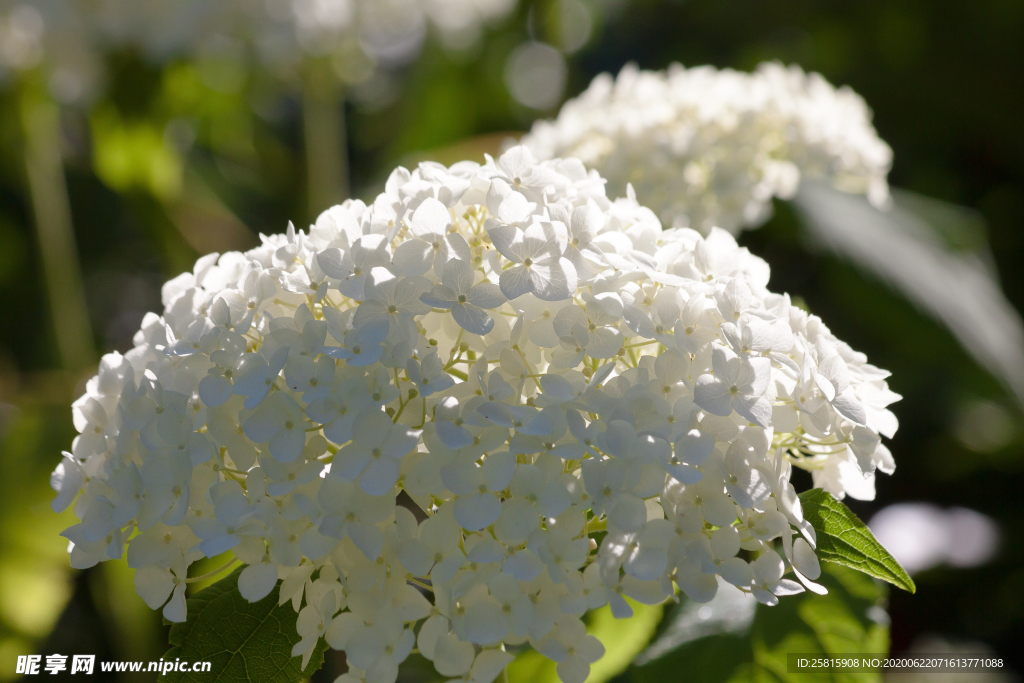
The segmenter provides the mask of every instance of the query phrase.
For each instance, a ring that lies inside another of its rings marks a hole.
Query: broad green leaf
[[[608,605],[588,615],[588,632],[602,642],[605,648],[605,655],[591,666],[591,671],[586,683],[603,683],[625,671],[633,660],[648,644],[658,627],[664,610],[664,605],[644,605],[626,598],[635,613],[628,619],[615,619]],[[560,683],[556,670],[556,663],[531,649],[523,652],[508,667],[508,683]]]
[[[812,489],[799,495],[805,516],[817,532],[817,544],[816,553],[819,559],[849,567],[890,583],[913,594],[916,588],[912,579],[895,559],[874,537],[867,526],[842,503],[821,489]]]
[[[749,681],[754,668],[751,644],[749,634],[716,634],[685,643],[670,653],[643,666],[631,667],[622,679],[631,683],[663,683],[669,681],[684,680],[688,683],[727,683],[731,681]]]
[[[678,679],[682,671],[689,683],[875,683],[881,680],[879,673],[835,674],[787,673],[787,654],[792,653],[831,655],[885,653],[889,648],[887,618],[880,605],[886,592],[884,586],[867,576],[842,566],[827,565],[819,581],[829,590],[828,595],[820,596],[808,592],[782,598],[775,608],[757,604],[753,622],[742,632],[716,633],[689,641],[642,666],[632,666],[622,679],[635,683],[656,683]],[[717,605],[713,602],[706,606],[713,611]]]
[[[892,188],[891,193],[895,206],[908,212],[921,219],[921,223],[931,229],[943,242],[948,249],[955,252],[979,252],[988,248],[988,231],[984,217],[981,212],[967,207],[946,202],[902,189]]]
[[[291,649],[300,639],[296,629],[297,615],[289,602],[279,607],[277,586],[266,598],[251,604],[243,598],[237,588],[238,576],[244,568],[238,568],[228,576],[189,598],[187,622],[172,626],[169,640],[172,647],[164,656],[165,661],[180,659],[188,662],[211,661],[211,671],[207,673],[172,672],[159,678],[160,682],[173,683],[293,683],[308,677],[322,665],[326,643],[321,639],[306,669],[301,669],[301,658],[291,656]]]
[[[843,655],[887,653],[889,648],[888,620],[880,604],[885,588],[867,576],[843,567],[832,565],[821,576],[821,582],[829,591],[828,595],[820,596],[808,592],[798,596],[784,597],[776,607],[759,606],[750,634],[755,673],[758,679],[790,681],[794,683],[811,683],[824,681],[875,683],[881,681],[881,672],[852,674],[824,672],[820,674],[787,673],[789,653],[803,653],[827,655]]]
[[[62,405],[55,407],[39,401],[23,400],[21,409],[9,404],[0,406],[0,468],[5,474],[0,480],[0,673],[0,681],[14,675],[17,655],[39,650],[39,643],[53,630],[72,595],[73,583],[67,557],[67,540],[58,536],[61,530],[77,522],[71,508],[57,515],[49,508],[55,492],[48,486],[48,475],[56,463],[52,453],[59,453],[75,435],[66,407]]]

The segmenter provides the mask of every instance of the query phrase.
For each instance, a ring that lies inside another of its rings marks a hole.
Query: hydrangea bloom
[[[86,8],[70,0],[0,0],[0,84],[21,72],[45,63],[49,89],[62,103],[88,100],[103,83],[102,52],[113,47],[135,46],[155,60],[164,61],[174,56],[216,54],[234,46],[231,39],[251,41],[264,63],[278,69],[294,67],[308,56],[336,55],[349,61],[356,52],[372,61],[393,64],[415,58],[429,30],[434,31],[449,50],[465,50],[474,47],[487,25],[507,17],[515,6],[515,0],[270,0],[256,3],[236,0],[180,0],[172,4],[155,0],[104,0]],[[366,75],[367,67],[350,65],[356,72],[345,75],[349,81]]]
[[[16,81],[19,75],[40,68],[50,91],[60,102],[73,102],[89,97],[101,78],[102,66],[90,43],[90,36],[81,27],[88,24],[88,15],[79,4],[58,0],[38,0],[34,2],[20,2],[16,0],[0,0],[0,87],[6,86],[9,81]]]
[[[307,56],[337,55],[351,59],[353,51],[362,52],[371,59],[392,63],[407,60],[418,52],[429,29],[436,31],[446,46],[457,50],[472,47],[480,37],[486,24],[505,18],[515,6],[514,0],[270,0],[258,3],[223,0],[200,2],[192,0],[182,8],[151,0],[107,0],[97,9],[96,25],[102,35],[115,41],[137,43],[151,53],[162,57],[181,51],[200,52],[228,36],[252,40],[264,61],[274,65],[293,66]]]
[[[892,472],[893,460],[880,439],[896,430],[884,373],[832,335],[821,321],[767,290],[769,268],[721,230],[663,229],[655,215],[631,198],[607,199],[601,176],[574,159],[539,162],[519,146],[495,161],[398,168],[371,206],[352,200],[324,212],[307,233],[290,229],[246,253],[212,254],[163,287],[164,315],[148,314],[128,354],[108,354],[73,410],[79,435],[52,477],[58,510],[72,504],[81,522],[65,530],[75,568],[127,555],[141,597],[172,620],[185,619],[183,582],[192,561],[230,551],[248,566],[238,580],[242,596],[260,600],[281,579],[280,598],[299,609],[295,653],[308,657],[319,637],[347,653],[353,679],[391,682],[414,643],[442,675],[490,682],[513,657],[505,648],[528,643],[554,661],[565,683],[581,683],[604,649],[580,621],[586,611],[609,604],[617,618],[632,614],[626,597],[649,605],[665,601],[679,589],[700,602],[714,597],[719,576],[768,604],[806,588],[820,592],[814,530],[804,519],[791,480],[792,466],[811,470],[815,483],[838,495],[871,498],[875,471]]]
[[[879,138],[871,123],[871,113],[862,98],[847,87],[836,89],[817,73],[806,74],[798,67],[765,62],[752,74],[707,66],[687,69],[677,64],[664,72],[640,71],[633,65],[625,67],[616,79],[607,73],[597,76],[585,92],[565,104],[555,121],[539,121],[522,141],[541,159],[574,155],[600,171],[613,192],[623,192],[631,182],[641,200],[657,210],[662,221],[668,225],[693,228],[705,234],[715,225],[735,234],[745,227],[757,227],[769,217],[772,197],[791,198],[803,177],[826,179],[841,190],[866,194],[873,204],[882,205],[888,201],[887,175],[891,164],[892,150]]]
[[[406,57],[418,48],[428,27],[437,31],[445,44],[455,49],[464,49],[476,43],[486,23],[504,18],[515,6],[515,0],[275,0],[269,5],[271,18],[285,19],[285,24],[290,24],[298,47],[305,52],[319,53],[334,50],[341,40],[359,41],[371,55],[389,61]]]

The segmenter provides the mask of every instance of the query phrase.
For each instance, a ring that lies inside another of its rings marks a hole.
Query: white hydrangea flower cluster
[[[610,191],[623,193],[627,184],[633,184],[641,201],[655,209],[667,226],[691,227],[705,234],[714,226],[736,234],[743,228],[760,226],[770,215],[772,197],[792,198],[802,178],[824,179],[843,191],[866,194],[872,203],[881,207],[889,201],[887,178],[893,156],[890,148],[873,129],[870,110],[861,97],[847,87],[836,89],[817,73],[807,74],[798,67],[764,62],[751,74],[706,66],[686,69],[677,63],[664,72],[642,71],[630,64],[615,79],[609,74],[598,75],[584,93],[564,105],[555,121],[539,121],[522,141],[541,159],[576,156],[608,178]]]
[[[504,18],[515,6],[515,0],[271,0],[267,7],[266,18],[288,27],[293,32],[292,45],[302,52],[317,54],[334,51],[342,40],[355,40],[373,56],[388,61],[402,60],[417,51],[429,27],[437,31],[444,44],[454,49],[465,49],[477,43],[486,24]]]
[[[516,0],[268,0],[254,3],[247,0],[179,0],[173,4],[156,0],[101,0],[86,7],[71,0],[0,0],[0,86],[12,76],[45,63],[51,92],[62,102],[75,102],[95,94],[96,87],[104,84],[102,53],[114,47],[134,46],[141,49],[150,57],[161,62],[177,55],[217,54],[248,41],[267,65],[292,68],[308,56],[362,54],[372,62],[401,63],[416,57],[429,31],[435,31],[445,46],[456,51],[474,47],[487,25],[507,17],[516,7]],[[365,75],[366,68],[351,65],[360,72],[348,75],[351,80]]]
[[[0,0],[0,87],[4,87],[24,73],[38,69],[42,71],[45,84],[53,96],[61,102],[74,102],[89,97],[101,78],[102,67],[81,27],[86,18],[79,4],[61,0]]]
[[[65,531],[75,568],[127,555],[140,596],[174,622],[185,619],[184,585],[190,562],[228,552],[247,564],[238,581],[242,596],[257,601],[281,579],[280,598],[299,608],[296,653],[309,657],[319,637],[347,653],[351,680],[392,682],[414,643],[442,675],[487,683],[513,658],[508,649],[527,643],[555,661],[563,682],[581,683],[604,650],[580,618],[607,603],[617,618],[633,613],[625,598],[654,605],[682,592],[700,602],[715,596],[719,576],[771,606],[783,595],[819,587],[814,529],[805,521],[791,480],[792,466],[812,471],[814,482],[838,495],[871,496],[875,469],[892,473],[894,461],[880,439],[896,430],[884,373],[832,335],[822,322],[766,289],[770,269],[722,230],[667,229],[632,197],[609,200],[601,177],[575,159],[537,162],[523,146],[494,161],[398,168],[371,206],[352,200],[323,213],[309,231],[268,236],[251,252],[207,256],[163,288],[164,314],[148,314],[128,354],[108,354],[73,410],[79,437],[52,476],[58,511],[74,503],[80,522]]]

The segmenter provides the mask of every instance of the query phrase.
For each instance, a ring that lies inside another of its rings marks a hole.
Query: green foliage
[[[23,409],[0,401],[0,469],[5,473],[0,479],[0,682],[14,676],[17,655],[39,650],[37,643],[46,637],[57,623],[73,590],[67,559],[67,540],[59,536],[60,531],[76,521],[70,509],[55,515],[49,506],[54,494],[48,485],[48,472],[53,466],[52,453],[59,453],[74,433],[69,420],[61,421],[68,411],[25,401]]]
[[[800,494],[804,516],[812,525],[817,533],[817,544],[816,553],[819,559],[852,568],[888,582],[904,590],[914,593],[916,589],[914,582],[902,567],[874,537],[866,525],[843,504],[821,489],[812,489]]]
[[[588,632],[602,642],[606,651],[604,657],[592,664],[587,683],[603,683],[624,672],[633,660],[648,644],[654,634],[663,615],[664,605],[644,605],[626,598],[634,612],[633,617],[628,619],[615,619],[608,605],[588,615]],[[518,656],[508,667],[508,683],[560,683],[556,670],[556,663],[532,650],[528,650]]]
[[[188,617],[185,623],[173,625],[170,632],[171,649],[164,655],[164,660],[211,661],[210,673],[172,672],[158,679],[169,683],[199,681],[206,683],[293,683],[308,677],[322,665],[327,642],[320,640],[305,671],[300,668],[301,658],[291,656],[291,649],[300,640],[295,625],[297,616],[290,603],[278,606],[278,586],[264,599],[254,603],[247,602],[237,590],[238,577],[243,568],[238,568],[228,576],[187,599]]]
[[[25,269],[28,250],[27,240],[17,229],[15,225],[6,217],[0,214],[0,284],[7,284],[13,282],[21,273]]]
[[[119,191],[140,188],[158,198],[169,199],[179,195],[182,185],[183,163],[178,153],[165,140],[162,130],[152,122],[142,121],[129,123],[122,120],[114,108],[100,106],[92,117],[94,167],[97,175],[110,187]]]
[[[880,606],[885,596],[885,586],[847,567],[828,565],[820,580],[828,589],[829,595],[819,596],[808,592],[784,598],[774,607],[758,605],[752,622],[747,632],[718,633],[691,640],[643,666],[632,667],[620,680],[632,683],[652,683],[679,679],[683,671],[689,683],[743,683],[748,681],[779,683],[814,683],[832,681],[839,683],[873,683],[881,680],[880,673],[836,674],[830,672],[793,674],[787,672],[787,654],[794,653],[833,655],[883,653],[888,651],[889,643],[887,620]]]

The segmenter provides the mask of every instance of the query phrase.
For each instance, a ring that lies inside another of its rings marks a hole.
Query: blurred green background
[[[18,653],[96,653],[99,659],[156,659],[167,647],[161,619],[136,597],[124,563],[108,563],[79,573],[68,568],[65,540],[57,535],[72,519],[50,513],[48,476],[74,436],[70,408],[102,352],[127,350],[145,311],[160,310],[160,286],[206,252],[243,249],[258,243],[258,235],[306,225],[343,192],[338,184],[311,188],[307,136],[316,106],[308,94],[330,80],[320,64],[308,64],[299,86],[231,49],[156,60],[138,49],[118,46],[96,55],[105,75],[103,88],[86,101],[59,107],[49,95],[43,67],[8,76],[0,86],[0,356],[0,681],[11,679]],[[657,70],[675,61],[749,70],[765,59],[798,64],[859,92],[874,110],[877,131],[895,150],[892,185],[972,208],[984,221],[958,246],[968,248],[987,238],[1005,293],[1019,310],[1024,309],[1024,53],[1024,3],[1014,0],[741,1],[535,0],[521,3],[470,48],[454,52],[429,35],[418,60],[386,70],[326,102],[326,131],[347,141],[351,195],[370,200],[394,166],[432,157],[448,163],[497,151],[505,137],[557,112],[559,102],[581,91],[601,71],[617,72],[628,61]],[[932,637],[986,645],[1018,672],[1024,671],[1024,552],[1020,519],[1024,517],[1024,420],[1012,398],[967,356],[946,330],[848,263],[808,247],[794,213],[781,203],[770,223],[740,240],[772,265],[772,289],[801,297],[841,337],[891,373],[890,387],[905,397],[893,407],[901,426],[890,446],[899,467],[893,477],[879,477],[877,501],[848,503],[864,519],[893,502],[921,501],[969,507],[997,520],[1002,541],[996,558],[974,569],[939,567],[917,574],[918,594],[889,593],[892,652],[902,653]],[[60,255],[60,239],[36,231],[36,211],[55,211],[60,225],[60,197],[48,195],[34,212],[30,184],[55,159],[62,160],[83,292],[76,292],[66,270],[43,272],[47,248]],[[536,109],[522,104],[506,71],[511,54],[532,40],[555,45],[566,65],[564,83]],[[675,661],[699,667],[727,656],[729,640],[687,645]],[[673,680],[675,673],[639,667],[623,675],[634,680]],[[708,681],[749,675],[746,669],[715,672]],[[587,16],[585,35],[571,13],[582,7]],[[869,602],[878,598],[862,587],[845,588]],[[55,135],[33,127],[50,115]],[[407,680],[425,680],[426,673],[410,665]]]

